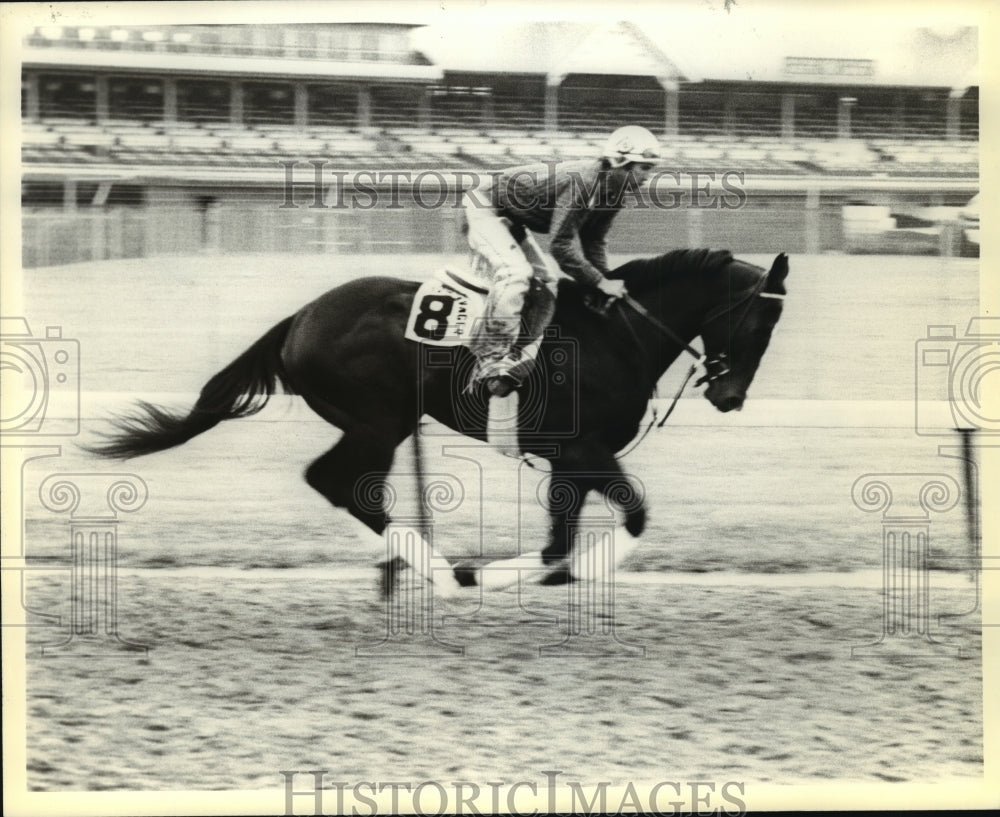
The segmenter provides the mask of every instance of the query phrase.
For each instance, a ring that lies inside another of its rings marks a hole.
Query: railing
[[[310,209],[307,195],[298,208],[282,209],[280,196],[249,201],[229,200],[170,204],[156,201],[131,207],[81,208],[70,212],[23,208],[22,229],[23,266],[29,268],[120,258],[231,253],[323,253],[338,254],[391,253],[440,253],[453,257],[465,254],[456,210],[449,204],[433,210],[411,205],[404,194],[401,209],[389,209],[385,201],[373,209]],[[661,252],[664,247],[705,246],[728,247],[737,252],[773,252],[776,236],[782,249],[793,254],[858,250],[845,230],[843,201],[865,195],[860,192],[816,196],[811,206],[807,189],[754,193],[741,209],[731,210],[684,207],[677,209],[632,209],[620,215],[610,238],[611,253]],[[880,251],[953,254],[959,252],[960,228],[942,222],[940,234],[894,232],[891,247]],[[967,201],[970,193],[945,193],[950,204],[956,208]]]

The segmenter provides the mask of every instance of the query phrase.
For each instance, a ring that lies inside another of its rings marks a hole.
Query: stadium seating
[[[313,125],[305,128],[279,121],[240,126],[226,122],[194,122],[117,118],[98,123],[86,117],[46,116],[35,122],[24,122],[22,159],[26,163],[90,164],[219,165],[254,166],[282,159],[323,157],[336,163],[380,170],[396,168],[490,168],[558,159],[582,159],[598,155],[606,136],[605,131],[531,128],[487,129],[463,126],[394,125],[364,129]],[[887,134],[850,139],[798,136],[792,139],[764,133],[736,137],[720,133],[684,133],[664,139],[663,166],[683,170],[733,169],[760,176],[807,175],[917,177],[974,177],[979,173],[977,142],[934,139],[895,138]]]

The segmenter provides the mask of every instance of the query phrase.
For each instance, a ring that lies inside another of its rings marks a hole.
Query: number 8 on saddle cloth
[[[488,289],[466,274],[461,275],[449,269],[442,269],[422,284],[416,294],[406,327],[405,337],[410,340],[425,344],[441,346],[457,346],[470,345],[474,330],[484,314]]]

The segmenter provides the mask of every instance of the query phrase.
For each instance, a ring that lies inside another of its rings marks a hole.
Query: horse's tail
[[[135,412],[114,421],[115,431],[105,435],[101,442],[85,447],[89,452],[110,458],[126,459],[175,447],[212,428],[224,420],[250,416],[262,410],[279,384],[286,393],[294,393],[285,375],[280,353],[293,319],[289,317],[277,324],[234,361],[210,379],[202,389],[194,406],[187,415],[175,414],[141,400]]]

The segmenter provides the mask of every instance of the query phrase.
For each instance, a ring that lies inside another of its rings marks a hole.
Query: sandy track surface
[[[436,602],[434,638],[465,651],[454,655],[427,636],[387,642],[386,611],[370,584],[305,580],[175,577],[166,571],[144,571],[123,581],[120,620],[123,637],[150,646],[148,657],[72,658],[72,643],[64,655],[32,658],[29,668],[29,784],[44,790],[227,789],[280,787],[282,769],[329,769],[331,780],[536,780],[549,768],[581,781],[732,779],[754,782],[832,779],[926,782],[981,773],[981,681],[977,615],[960,616],[934,628],[941,657],[922,660],[852,657],[851,648],[876,641],[881,630],[878,591],[841,588],[626,586],[618,590],[613,621],[584,614],[597,631],[568,642],[563,650],[544,649],[565,641],[572,607],[565,589],[537,588]],[[972,607],[972,589],[935,592],[936,611],[959,613]],[[58,602],[56,585],[38,582],[32,600]]]

